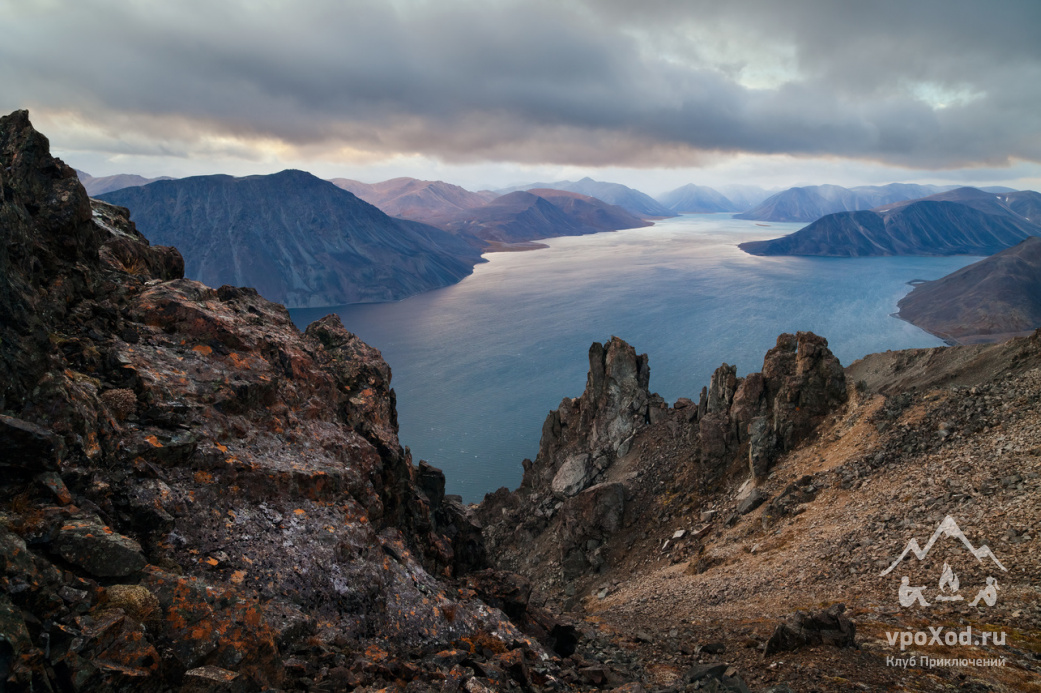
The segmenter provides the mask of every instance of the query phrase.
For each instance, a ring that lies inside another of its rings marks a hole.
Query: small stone
[[[758,489],[754,489],[748,496],[737,505],[736,512],[739,515],[744,515],[753,511],[761,505],[768,499],[767,495]]]
[[[68,604],[74,606],[85,602],[89,602],[89,593],[85,590],[79,590],[67,585],[63,585],[58,591],[58,595]]]
[[[52,492],[58,503],[63,506],[72,504],[73,500],[71,493],[64,483],[60,475],[54,471],[41,473],[36,477],[37,481]]]
[[[672,540],[677,540],[682,538],[686,535],[686,530],[681,529],[674,532],[672,536]]]

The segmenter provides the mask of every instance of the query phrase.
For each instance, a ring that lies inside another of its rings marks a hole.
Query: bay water
[[[290,311],[300,327],[331,312],[339,313],[346,328],[380,350],[391,367],[397,398],[401,443],[410,447],[415,460],[424,459],[446,471],[447,490],[473,503],[500,486],[517,487],[522,476],[522,459],[535,457],[545,415],[565,397],[578,397],[584,390],[589,344],[618,336],[649,355],[652,388],[671,403],[681,396],[695,399],[720,363],[736,364],[740,375],[760,370],[764,355],[780,333],[807,330],[823,335],[844,365],[872,352],[943,345],[940,339],[892,316],[898,300],[909,291],[908,281],[936,279],[978,259],[974,257],[808,258],[751,256],[736,248],[739,242],[777,237],[797,230],[802,224],[759,224],[718,215],[684,215],[644,228],[542,241],[550,247],[528,252],[494,253],[461,283],[396,302]]]

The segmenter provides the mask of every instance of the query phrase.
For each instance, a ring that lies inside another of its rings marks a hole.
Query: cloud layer
[[[730,152],[848,158],[923,169],[1007,165],[1017,160],[1041,161],[1041,3],[934,0],[837,3],[830,0],[725,2],[589,0],[476,2],[463,0],[374,2],[252,0],[153,2],[14,1],[0,6],[6,37],[0,44],[0,111],[29,106],[67,124],[79,146],[116,152],[193,156],[215,151],[248,158],[262,151],[285,150],[360,160],[415,153],[449,162],[501,162],[599,166],[688,166]]]

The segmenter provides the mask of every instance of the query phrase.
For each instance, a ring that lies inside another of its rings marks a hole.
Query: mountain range
[[[484,248],[505,250],[508,245],[528,242],[558,236],[572,236],[648,226],[652,223],[631,214],[622,208],[582,194],[558,190],[536,188],[528,191],[516,191],[505,194],[480,207],[427,218],[427,222],[449,231],[484,240]]]
[[[329,179],[333,184],[352,193],[361,199],[379,208],[388,215],[427,223],[431,217],[442,216],[480,207],[499,196],[491,191],[472,192],[459,186],[440,181],[425,181],[403,176],[378,183],[370,184],[343,178]]]
[[[671,211],[678,214],[687,213],[709,213],[738,212],[745,208],[733,202],[717,190],[710,187],[688,184],[657,197],[657,200]]]
[[[101,177],[95,177],[77,169],[76,174],[89,196],[94,197],[123,188],[142,186],[160,180],[173,180],[169,177],[147,178],[133,174],[119,174]]]
[[[895,183],[883,186],[863,186],[850,188],[834,185],[822,185],[790,188],[769,197],[749,211],[736,215],[736,218],[759,221],[790,222],[811,222],[828,214],[847,211],[865,210],[900,201],[925,197],[945,190],[937,186]]]
[[[305,172],[289,170],[277,174],[239,178],[224,175],[204,176],[155,182],[146,186],[127,188],[99,196],[102,200],[131,209],[141,231],[153,242],[178,247],[184,255],[186,275],[212,286],[227,284],[253,286],[265,297],[296,308],[394,300],[456,282],[471,273],[474,264],[482,261],[474,241],[419,222],[393,218],[347,191]]]
[[[894,255],[990,255],[1016,244],[1028,237],[1041,235],[1041,225],[1035,222],[1041,198],[1037,192],[988,193],[974,188],[960,188],[911,201],[903,201],[867,211],[844,212],[826,215],[795,233],[778,239],[742,243],[739,247],[753,255],[791,255],[840,257]]]
[[[496,191],[503,194],[520,190],[543,189],[552,189],[578,193],[601,200],[607,203],[621,207],[635,216],[650,219],[671,217],[676,215],[672,211],[648,195],[622,184],[596,181],[588,177],[576,181],[560,181],[549,183],[535,183],[511,187]]]

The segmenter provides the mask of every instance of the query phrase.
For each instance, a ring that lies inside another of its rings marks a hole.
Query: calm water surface
[[[890,315],[912,279],[935,279],[978,259],[969,257],[831,258],[753,257],[736,248],[737,242],[780,236],[799,229],[801,224],[772,224],[767,228],[723,215],[687,215],[646,228],[544,241],[551,247],[531,252],[493,254],[461,283],[394,303],[291,311],[300,327],[332,311],[340,315],[345,326],[382,352],[393,371],[402,443],[410,447],[415,460],[425,459],[446,471],[448,491],[474,502],[499,486],[517,487],[522,474],[521,459],[535,457],[544,416],[566,396],[578,397],[584,388],[589,344],[617,335],[649,355],[652,388],[670,402],[682,396],[695,398],[721,362],[736,364],[740,375],[760,369],[764,355],[780,333],[810,330],[824,336],[844,365],[873,351],[942,345],[942,341]]]

